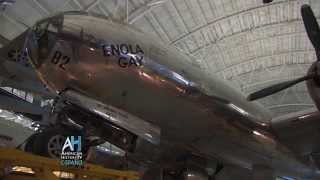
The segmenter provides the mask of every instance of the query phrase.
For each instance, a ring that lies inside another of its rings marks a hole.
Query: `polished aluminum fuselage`
[[[32,61],[41,80],[54,92],[62,92],[67,89],[72,89],[104,103],[118,108],[153,124],[161,129],[161,141],[175,145],[205,156],[209,159],[216,158],[226,162],[249,168],[257,164],[267,165],[275,168],[281,174],[293,174],[298,176],[311,173],[310,169],[295,158],[293,154],[275,140],[270,129],[270,117],[259,104],[246,101],[243,95],[209,73],[192,64],[188,57],[178,52],[175,48],[161,43],[142,32],[126,25],[98,17],[80,13],[64,13],[42,22],[49,22],[48,38],[40,43],[33,42],[36,38],[29,38]]]

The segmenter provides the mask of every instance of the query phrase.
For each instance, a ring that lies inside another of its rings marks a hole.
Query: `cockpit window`
[[[49,25],[47,31],[55,33],[58,33],[58,28],[55,26],[53,25],[55,24],[49,23]]]
[[[37,23],[35,27],[34,28],[34,32],[36,33],[37,37],[41,38],[45,33],[49,32],[53,33],[57,33],[61,31],[62,26],[63,22],[63,17],[61,16],[55,16],[41,21]]]
[[[48,24],[48,22],[41,22],[39,23],[34,27],[33,31],[34,31],[36,36],[39,38],[44,34],[47,28]]]
[[[91,17],[77,14],[65,14],[64,17],[64,21],[62,30],[62,34],[68,37],[78,41],[87,45],[94,48],[97,48],[99,43],[96,37],[88,31],[88,24],[92,21]]]
[[[44,60],[48,57],[51,50],[54,46],[57,40],[58,35],[61,30],[62,25],[63,21],[63,16],[59,15],[60,16],[56,16],[49,18],[45,19],[39,22],[35,25],[33,29],[34,35],[35,44],[38,46],[36,54],[34,54],[33,57],[37,57],[38,58],[33,61],[36,61],[38,65],[41,65]]]

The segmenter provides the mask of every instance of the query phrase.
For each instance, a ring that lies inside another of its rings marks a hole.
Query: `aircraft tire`
[[[74,131],[63,128],[58,127],[54,127],[45,130],[37,135],[34,139],[32,151],[35,154],[56,159],[60,159],[60,156],[63,145],[67,136],[71,136],[80,135],[79,132]],[[86,154],[86,151],[82,153]],[[82,149],[86,149],[88,148],[84,148]],[[84,144],[83,142],[82,145]]]

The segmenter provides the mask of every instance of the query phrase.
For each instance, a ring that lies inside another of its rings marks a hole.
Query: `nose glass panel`
[[[43,63],[48,57],[58,38],[58,35],[61,30],[62,25],[63,21],[63,16],[56,16],[43,20],[39,22],[33,27],[30,40],[29,41],[29,45],[31,54],[31,58],[33,62],[36,67],[40,67]]]

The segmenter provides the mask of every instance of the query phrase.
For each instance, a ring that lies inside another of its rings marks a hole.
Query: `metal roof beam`
[[[80,3],[78,0],[73,0],[73,1],[82,11],[84,8]]]
[[[142,17],[149,12],[154,8],[157,7],[167,1],[165,0],[152,0],[149,2],[137,9],[127,17],[128,24],[132,24],[133,23]]]
[[[30,26],[19,20],[13,18],[4,13],[1,15],[8,20],[10,22],[15,25],[23,31],[27,28],[31,27]]]
[[[236,35],[241,36],[245,34],[246,33],[251,33],[254,31],[248,31],[244,30],[246,31],[241,31],[228,36],[224,36],[219,39],[218,39],[215,41],[211,41],[210,43],[206,43],[202,46],[196,49],[192,50],[193,51],[189,53],[196,53],[203,48],[217,44],[222,40],[228,40],[228,38],[231,38]],[[260,41],[273,38],[289,35],[293,35],[304,34],[305,32],[305,30],[301,30],[303,31],[292,32],[279,34],[274,35],[271,37],[258,38],[247,42],[242,44],[241,46],[246,46],[250,43],[253,43],[257,41]],[[267,28],[270,26],[278,24],[283,24],[283,22],[280,23],[272,24],[267,25],[262,27],[256,28],[257,30],[261,28]],[[293,23],[300,22],[300,20],[295,20],[291,22],[288,23]],[[192,35],[191,33],[190,35]],[[174,43],[173,45],[175,45]]]
[[[271,58],[273,57],[291,55],[291,54],[296,56],[297,54],[302,53],[308,53],[312,54],[314,53],[314,49],[307,49],[303,50],[294,50],[279,52],[280,53],[268,54],[264,55],[246,59],[239,63],[230,65],[225,67],[224,69],[214,72],[215,73],[225,73],[230,70],[235,69],[239,66],[243,66],[248,63],[249,65],[250,63],[252,64],[255,62],[262,63],[261,60],[262,59],[267,58]],[[308,59],[304,58],[307,60],[303,63],[289,63],[292,64],[309,64],[313,63],[313,59]],[[264,66],[267,68],[285,65],[284,63],[287,63],[287,61],[281,61],[280,65],[270,65]],[[242,74],[238,74],[236,75],[241,75],[246,73],[240,73]],[[262,64],[259,64],[259,66],[262,66]],[[254,71],[258,70],[256,69],[252,70]],[[252,72],[251,71],[249,72],[245,72],[248,73]]]
[[[267,84],[274,84],[278,82],[282,82],[295,79],[302,77],[299,75],[295,76],[290,76],[282,78],[276,78],[263,81],[262,81],[255,83],[250,84],[243,87],[243,90],[246,92],[252,92],[250,91],[245,91],[244,89],[254,88],[258,86],[261,86]]]
[[[82,10],[87,11],[88,11],[93,8],[100,3],[100,0],[96,0],[94,1]]]
[[[47,14],[50,14],[49,10],[47,9],[41,4],[40,3],[38,0],[33,0],[33,1],[41,10]]]
[[[243,14],[250,12],[257,11],[260,9],[266,8],[268,5],[266,6],[259,6],[252,8],[240,11],[238,11],[232,14],[218,18],[194,29],[188,33],[181,36],[171,42],[171,44],[174,44],[179,41],[184,39],[189,37],[186,37],[204,28],[215,24],[219,24],[219,22],[225,21],[231,18],[236,17],[234,18],[242,17],[242,13]],[[290,19],[289,21],[285,20],[286,21],[277,21],[272,23],[262,24],[258,26],[255,26],[254,29],[256,29],[272,25],[287,23],[299,21],[301,21],[301,19],[299,17],[298,19],[294,18],[295,19]],[[226,37],[236,35],[240,33],[251,31],[253,29],[244,29],[240,28],[242,29],[238,32],[236,32],[227,36],[224,34],[219,38],[222,38],[218,40],[220,40]],[[282,1],[273,3],[273,5],[280,4],[284,4],[288,3],[288,1],[299,1],[297,0],[286,0],[286,1]],[[317,18],[319,18],[318,15]]]
[[[2,46],[3,44],[3,46],[9,43],[11,41],[2,35],[0,35],[0,42]]]
[[[109,14],[104,7],[100,6],[102,5],[100,4],[97,6],[100,11],[107,17],[109,17]]]

